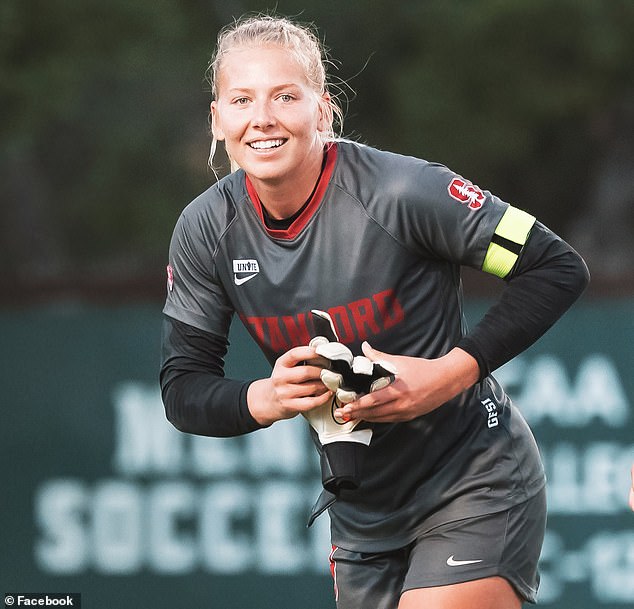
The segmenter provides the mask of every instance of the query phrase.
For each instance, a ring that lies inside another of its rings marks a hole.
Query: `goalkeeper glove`
[[[395,378],[396,371],[392,364],[385,362],[374,362],[363,356],[354,356],[346,346],[340,343],[330,316],[325,311],[311,310],[315,336],[311,340],[309,345],[314,347],[318,358],[310,363],[323,367],[320,376],[322,381],[335,395],[332,401],[303,414],[316,432],[322,445],[321,460],[322,483],[325,489],[337,495],[343,489],[356,489],[360,482],[360,474],[364,453],[372,438],[372,429],[364,425],[359,420],[346,421],[334,416],[334,410],[346,403],[352,402],[365,394],[389,385]]]

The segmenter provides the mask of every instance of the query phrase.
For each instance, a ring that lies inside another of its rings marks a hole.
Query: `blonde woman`
[[[537,567],[546,519],[544,472],[535,441],[524,419],[490,373],[535,342],[580,296],[589,280],[585,263],[572,248],[531,216],[441,165],[356,144],[335,137],[341,113],[327,82],[328,61],[313,29],[281,17],[260,16],[241,19],[222,30],[210,68],[213,147],[221,140],[236,169],[194,200],[180,216],[170,245],[161,383],[167,418],[183,432],[214,436],[241,435],[298,415],[331,416],[332,393],[321,381],[321,367],[310,364],[317,352],[309,346],[311,309],[329,312],[341,343],[370,360],[387,362],[398,372],[393,383],[346,404],[335,402],[336,419],[359,422],[372,432],[357,483],[328,500],[333,548],[331,563],[338,609],[407,609],[433,607],[449,609],[515,609],[534,600],[538,585]],[[230,323],[235,316],[245,325],[272,365],[271,376],[247,382],[224,378],[223,366]],[[504,294],[471,331],[463,321],[460,269],[464,264],[505,280]],[[324,450],[315,432],[316,450]]]

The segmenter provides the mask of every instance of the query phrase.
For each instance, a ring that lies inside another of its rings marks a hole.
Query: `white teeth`
[[[253,148],[258,150],[275,148],[280,146],[285,142],[281,138],[276,140],[263,140],[251,142],[249,145]]]

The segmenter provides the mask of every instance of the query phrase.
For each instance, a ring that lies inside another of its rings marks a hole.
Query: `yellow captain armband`
[[[537,218],[515,207],[509,206],[502,217],[491,240],[483,263],[482,270],[488,273],[504,278],[510,273],[518,259],[520,253]]]

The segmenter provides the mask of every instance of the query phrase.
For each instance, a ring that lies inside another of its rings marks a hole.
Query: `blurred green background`
[[[592,291],[632,291],[634,268],[631,252],[634,206],[634,3],[629,0],[489,0],[413,1],[361,0],[306,2],[283,0],[271,4],[232,0],[4,0],[0,6],[0,73],[2,130],[0,160],[2,211],[0,256],[9,290],[2,290],[2,303],[53,292],[95,294],[110,298],[159,294],[169,237],[179,211],[215,179],[206,166],[209,143],[207,117],[210,94],[203,78],[219,27],[245,12],[273,10],[317,25],[335,63],[330,71],[334,83],[343,81],[342,100],[347,107],[346,135],[366,143],[440,162],[535,215],[574,244],[589,261],[595,281]]]
[[[587,260],[594,280],[581,303],[532,349],[500,370],[498,375],[531,423],[543,452],[550,483],[549,533],[544,547],[542,605],[551,609],[623,609],[634,604],[634,517],[626,507],[629,465],[634,459],[634,255],[634,2],[630,0],[450,0],[265,2],[229,0],[2,0],[0,7],[0,253],[3,287],[0,291],[0,387],[3,414],[0,435],[2,497],[0,591],[81,591],[85,608],[324,609],[334,606],[327,566],[327,520],[308,532],[303,525],[319,485],[315,456],[300,420],[234,440],[196,439],[174,431],[164,419],[157,386],[160,322],[169,238],[180,210],[216,179],[206,165],[210,142],[207,120],[210,95],[204,76],[219,28],[245,12],[272,11],[316,24],[333,60],[329,74],[346,110],[345,135],[371,145],[444,163],[467,178],[533,214],[573,244]],[[241,377],[268,374],[268,368],[241,328],[235,326],[227,365],[229,374]],[[480,317],[499,286],[468,271],[465,275],[470,320]]]

